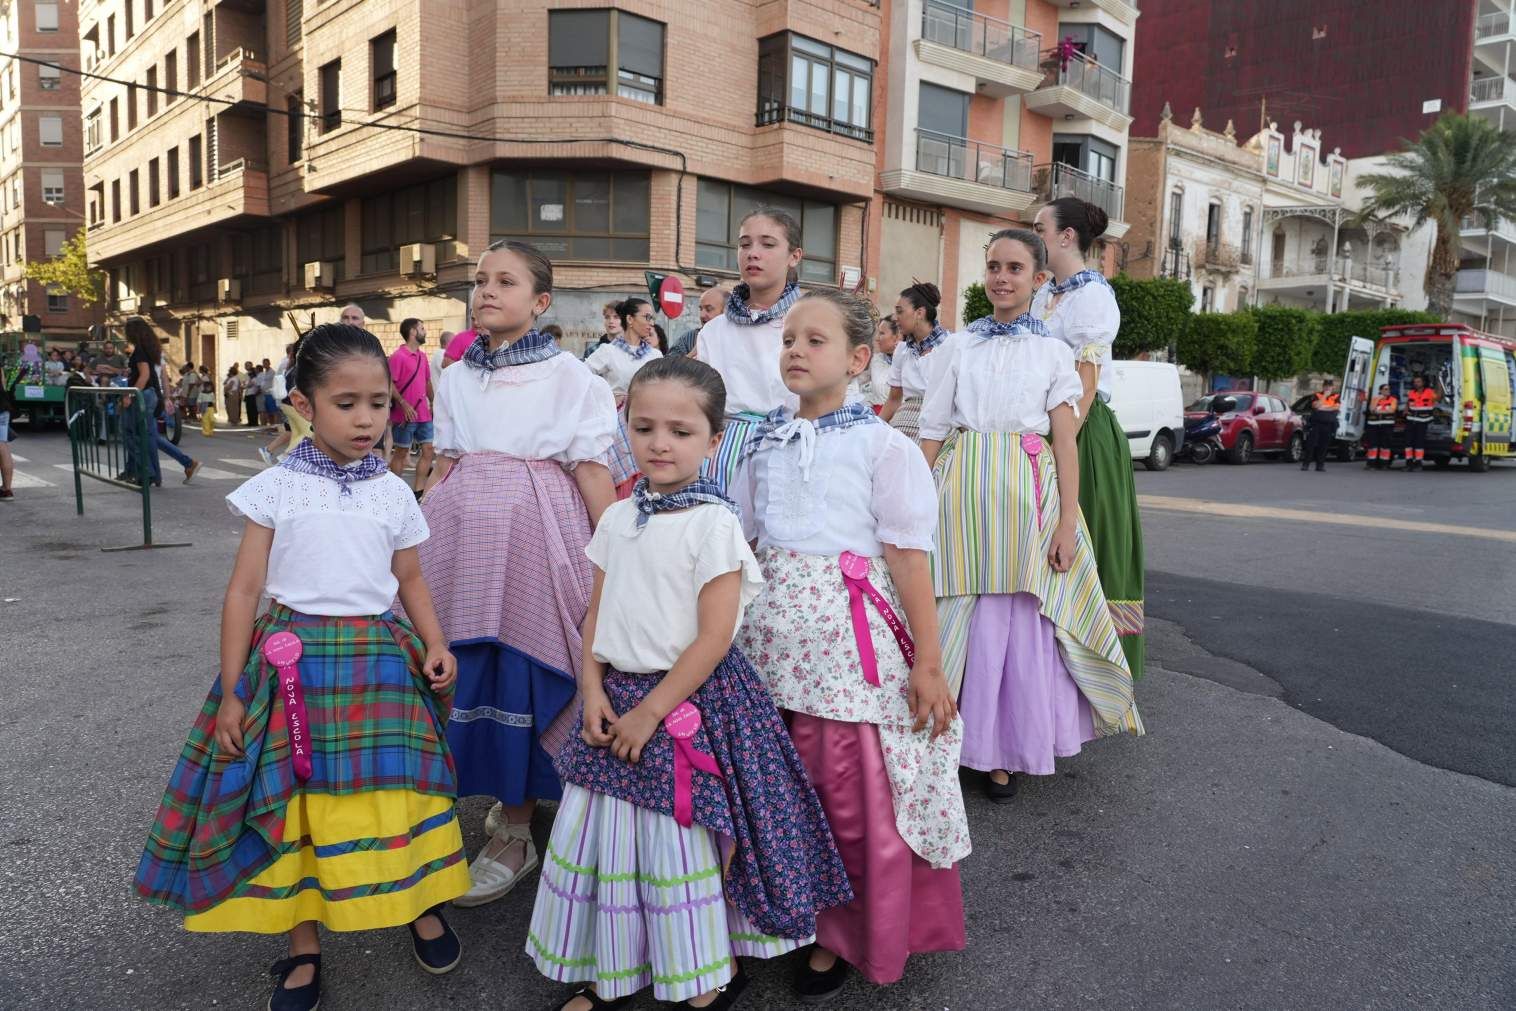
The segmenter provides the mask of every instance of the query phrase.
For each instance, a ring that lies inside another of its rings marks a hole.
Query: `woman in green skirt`
[[[1078,409],[1083,422],[1078,437],[1080,477],[1079,502],[1092,539],[1099,577],[1134,680],[1144,669],[1144,550],[1129,449],[1124,431],[1109,407],[1112,348],[1121,320],[1113,290],[1102,274],[1085,266],[1094,240],[1103,234],[1109,220],[1104,209],[1071,195],[1050,202],[1037,213],[1034,228],[1048,246],[1048,265],[1054,277],[1034,295],[1031,314],[1044,321],[1053,336],[1063,340],[1073,349],[1084,390]]]

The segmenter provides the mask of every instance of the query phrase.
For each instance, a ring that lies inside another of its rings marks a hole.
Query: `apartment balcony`
[[[250,50],[238,47],[224,56],[213,72],[196,91],[207,96],[235,103],[224,107],[219,111],[240,112],[260,112],[266,108],[268,96],[267,65],[256,58]]]
[[[1066,196],[1074,196],[1099,206],[1108,215],[1109,221],[1105,234],[1110,239],[1120,239],[1128,232],[1129,225],[1124,219],[1124,188],[1120,185],[1085,172],[1073,166],[1060,163],[1037,165],[1034,172],[1035,190],[1042,201],[1047,202]]]
[[[1326,254],[1311,254],[1291,259],[1269,260],[1265,273],[1258,279],[1257,290],[1310,298],[1325,292],[1329,282],[1339,288],[1373,299],[1399,299],[1400,272],[1398,259],[1372,261],[1339,257],[1332,262]]]
[[[1456,311],[1479,315],[1483,315],[1486,310],[1493,307],[1516,307],[1516,277],[1491,269],[1463,269],[1456,274],[1454,304]]]
[[[213,177],[200,187],[165,200],[158,206],[115,223],[94,227],[89,234],[91,260],[102,262],[136,252],[144,247],[176,239],[215,226],[224,227],[247,226],[270,216],[268,171],[265,163],[242,159],[219,165]]]
[[[1243,253],[1235,246],[1221,241],[1202,238],[1195,244],[1194,261],[1209,274],[1218,275],[1234,274],[1242,271],[1247,264]]]
[[[917,128],[913,166],[881,173],[882,188],[886,193],[920,201],[997,215],[1015,215],[1030,208],[1037,199],[1032,183],[1033,166],[1031,154]]]
[[[1516,82],[1502,75],[1498,75],[1474,79],[1471,85],[1470,94],[1469,112],[1482,117],[1503,129],[1512,124],[1512,114],[1516,112]]]
[[[1180,246],[1170,245],[1164,249],[1160,263],[1159,276],[1179,280],[1189,280],[1192,275],[1190,256]]]
[[[1131,83],[1119,74],[1076,52],[1061,58],[1056,49],[1044,53],[1043,66],[1046,71],[1042,85],[1024,98],[1027,108],[1056,120],[1069,119],[1091,119],[1119,132],[1127,131],[1132,121],[1130,114]]]
[[[1477,62],[1500,74],[1505,72],[1505,49],[1513,37],[1512,19],[1509,13],[1502,11],[1483,15],[1476,20],[1474,34],[1474,55]]]
[[[1475,215],[1471,215],[1461,220],[1460,237],[1463,248],[1468,251],[1480,255],[1487,255],[1491,250],[1492,242],[1499,241],[1516,246],[1516,221],[1509,219],[1502,219],[1494,228],[1490,228],[1483,219]]]
[[[1104,11],[1127,25],[1134,25],[1140,13],[1138,0],[1047,0],[1055,7],[1072,10],[1086,10],[1093,8]]]
[[[961,7],[945,0],[924,0],[921,35],[914,43],[918,58],[924,63],[973,76],[978,93],[1001,98],[1030,92],[1040,85],[1044,74],[1039,67],[1041,34]]]

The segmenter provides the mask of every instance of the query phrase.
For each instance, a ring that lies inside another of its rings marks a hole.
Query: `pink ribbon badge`
[[[1036,499],[1036,511],[1039,530],[1043,528],[1043,496],[1040,472],[1040,456],[1044,444],[1041,435],[1037,433],[1023,433],[1020,440],[1022,449],[1029,457],[1032,469]]]
[[[685,700],[664,719],[664,726],[675,742],[674,767],[675,784],[674,817],[679,826],[688,827],[693,823],[692,770],[698,769],[721,778],[722,774],[713,756],[695,749],[692,739],[703,724],[699,710],[691,703]]]
[[[291,752],[291,761],[296,778],[301,782],[308,781],[313,773],[309,742],[309,724],[297,665],[303,653],[303,644],[297,635],[287,631],[282,631],[267,637],[261,649],[266,660],[276,667]]]
[[[872,584],[868,578],[871,563],[869,559],[849,551],[840,554],[839,563],[848,591],[855,639],[866,682],[875,686],[880,685],[876,656],[863,599],[865,593],[873,603],[894,635],[908,666],[914,664],[914,645],[906,628],[888,601]]]

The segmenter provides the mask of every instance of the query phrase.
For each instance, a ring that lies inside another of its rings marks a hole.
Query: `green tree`
[[[1347,357],[1351,337],[1357,336],[1377,340],[1381,326],[1411,323],[1439,322],[1442,318],[1426,312],[1398,309],[1378,309],[1318,315],[1319,334],[1310,364],[1313,371],[1340,376]]]
[[[962,319],[965,325],[993,313],[993,307],[988,298],[984,286],[981,282],[975,282],[964,289]]]
[[[1215,374],[1250,375],[1258,327],[1257,320],[1250,312],[1233,313],[1205,313],[1192,315],[1177,342],[1178,361],[1187,367],[1208,377]]]
[[[1248,312],[1256,319],[1257,335],[1250,368],[1253,374],[1267,381],[1279,380],[1299,375],[1310,367],[1318,333],[1318,314],[1308,310],[1279,306],[1252,307]]]
[[[1504,219],[1516,219],[1516,134],[1507,133],[1478,116],[1449,113],[1441,117],[1416,140],[1386,160],[1387,171],[1364,174],[1358,182],[1371,193],[1358,219],[1408,216],[1418,225],[1432,220],[1436,232],[1424,285],[1431,313],[1446,320],[1453,306],[1454,276],[1459,266],[1459,236],[1463,220],[1471,216],[1492,228]]]
[[[47,260],[29,261],[25,264],[26,279],[45,285],[50,291],[75,296],[85,307],[104,301],[106,293],[106,276],[104,272],[90,267],[87,254],[85,229],[81,228],[63,243],[57,255]]]
[[[1141,353],[1167,348],[1176,342],[1185,331],[1193,301],[1193,293],[1188,283],[1170,278],[1134,279],[1123,274],[1110,279],[1121,314],[1121,322],[1114,346],[1114,355],[1118,358],[1129,358]]]

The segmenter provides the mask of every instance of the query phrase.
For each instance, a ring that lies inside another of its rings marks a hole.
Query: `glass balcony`
[[[1047,85],[1057,85],[1068,86],[1125,116],[1130,114],[1131,84],[1124,77],[1077,52],[1069,54],[1066,62],[1060,59],[1055,49],[1050,55],[1056,66],[1049,72]]]
[[[1009,65],[1035,70],[1040,58],[1041,34],[956,5],[945,0],[925,0],[922,22],[922,39]]]
[[[1073,166],[1059,163],[1036,166],[1037,189],[1044,203],[1065,196],[1074,196],[1099,206],[1113,222],[1124,220],[1124,187],[1115,183],[1092,175]]]
[[[1008,150],[996,145],[981,143],[917,128],[916,168],[919,172],[1026,193],[1032,190],[1033,156],[1028,152]]]

